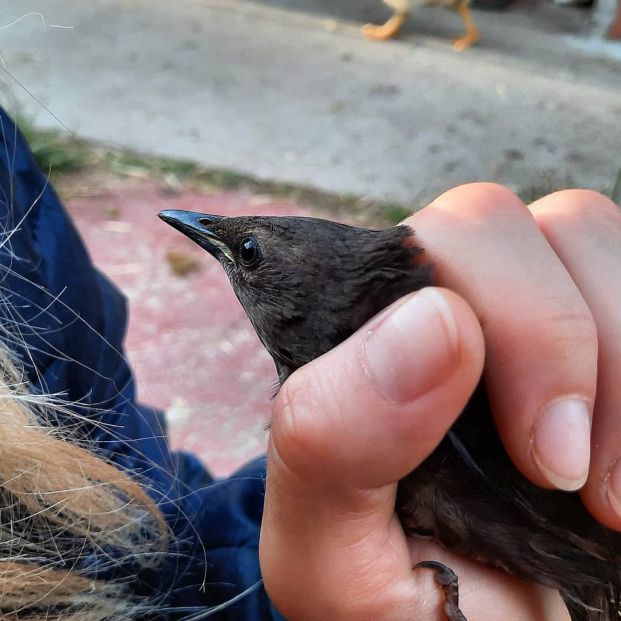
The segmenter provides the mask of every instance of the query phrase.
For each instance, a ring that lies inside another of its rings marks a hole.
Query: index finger
[[[452,189],[406,221],[416,231],[417,243],[425,249],[427,259],[433,263],[435,283],[452,289],[465,298],[476,312],[484,333],[486,348],[485,382],[497,428],[508,453],[521,472],[538,485],[569,490],[579,489],[587,479],[590,456],[590,424],[596,387],[597,343],[596,328],[588,307],[570,276],[544,237],[526,206],[510,190],[491,184],[473,184]]]

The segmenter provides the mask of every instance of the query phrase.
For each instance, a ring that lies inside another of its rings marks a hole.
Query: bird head
[[[380,231],[355,227],[317,218],[245,216],[223,217],[186,211],[168,210],[159,213],[160,218],[190,238],[216,258],[225,269],[235,293],[251,321],[260,339],[275,361],[281,385],[293,371],[341,342],[379,311],[403,295],[428,284],[429,269],[416,265],[415,257],[421,251],[412,244],[412,230],[402,225]]]

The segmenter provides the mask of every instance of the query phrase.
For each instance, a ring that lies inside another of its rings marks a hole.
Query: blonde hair
[[[67,429],[45,422],[76,413],[63,412],[62,404],[50,397],[29,394],[22,374],[6,347],[0,345],[0,619],[62,619],[74,621],[93,621],[130,618],[145,612],[144,603],[134,597],[123,582],[92,580],[81,565],[88,554],[100,553],[113,565],[130,559],[139,566],[152,566],[160,562],[168,545],[168,527],[156,505],[137,480],[80,445]]]

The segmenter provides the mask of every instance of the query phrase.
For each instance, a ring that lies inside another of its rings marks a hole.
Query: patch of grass
[[[206,169],[191,161],[146,155],[116,148],[100,147],[74,137],[65,135],[60,131],[36,129],[30,118],[17,114],[17,123],[24,134],[39,165],[45,173],[52,172],[57,182],[76,173],[88,179],[88,175],[103,171],[121,176],[142,176],[164,180],[175,185],[175,179],[187,186],[205,190],[237,190],[289,199],[297,203],[306,205],[328,218],[335,217],[369,226],[388,226],[397,224],[423,205],[416,200],[408,206],[397,202],[372,200],[345,193],[339,195],[289,183],[265,181],[224,169]],[[519,195],[527,204],[549,193],[576,185],[570,174],[554,170],[541,172],[516,188]],[[621,168],[608,186],[599,190],[621,204]]]
[[[559,172],[550,170],[551,171],[543,171],[539,176],[528,183],[524,184],[521,188],[517,189],[517,194],[527,205],[545,196],[554,192],[574,187],[576,186],[569,172],[564,174]]]
[[[621,206],[621,167],[617,172],[616,178],[614,182],[611,190],[609,196],[617,205]]]
[[[173,175],[180,179],[184,179],[197,176],[200,172],[199,166],[193,162],[188,160],[180,160],[151,156],[146,156],[141,154],[128,151],[115,150],[107,151],[104,156],[105,160],[113,170],[121,174],[126,174],[138,170],[144,171],[158,176]]]
[[[271,189],[272,193],[278,195],[278,196],[289,197],[293,196],[299,193],[301,188],[297,186],[291,184],[280,182],[275,182],[271,184]]]
[[[231,190],[240,188],[246,184],[249,178],[229,170],[200,170],[196,176],[197,180],[219,188]],[[197,171],[199,170],[197,166]]]
[[[17,123],[29,144],[35,159],[42,170],[46,173],[55,173],[66,174],[80,171],[86,167],[90,159],[92,151],[88,145],[71,138],[64,138],[59,131],[37,129],[30,120],[23,117],[17,119]]]
[[[122,173],[138,169],[146,171],[150,169],[151,167],[146,157],[131,152],[117,151],[107,151],[104,156],[105,161],[110,165],[112,169],[122,174]]]
[[[172,174],[181,179],[196,176],[200,170],[198,165],[192,161],[165,159],[160,161],[160,169],[163,174]]]
[[[236,189],[248,183],[248,177],[228,170],[204,169],[194,162],[187,160],[182,160],[153,156],[148,156],[126,151],[112,150],[105,153],[105,159],[113,171],[119,174],[131,174],[137,171],[142,171],[151,176],[161,178],[171,175],[182,181],[189,180],[199,183],[203,183],[223,189]]]
[[[412,209],[397,203],[387,203],[380,206],[377,213],[390,224],[397,224],[412,214]]]
[[[37,129],[29,119],[18,115],[18,123],[28,142],[37,162],[44,172],[55,172],[55,181],[62,183],[64,177],[68,189],[76,172],[88,182],[89,175],[96,177],[103,172],[123,177],[141,176],[170,181],[171,176],[189,187],[225,190],[238,190],[288,199],[308,206],[325,217],[336,217],[370,226],[388,226],[398,223],[411,213],[411,209],[397,203],[370,200],[349,194],[337,195],[312,188],[283,182],[264,181],[228,170],[203,168],[193,161],[145,155],[127,150],[94,145],[80,139],[65,135],[60,131]]]
[[[575,188],[580,186],[569,173],[562,174],[552,171],[548,171],[543,173],[536,181],[521,188],[517,192],[521,199],[528,204],[533,202],[551,193],[566,189]],[[615,177],[607,187],[598,187],[593,189],[607,196],[617,204],[621,206],[621,168],[616,173]]]

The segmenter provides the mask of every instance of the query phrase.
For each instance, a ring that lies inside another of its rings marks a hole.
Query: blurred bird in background
[[[393,9],[395,13],[382,25],[368,24],[362,27],[362,33],[370,39],[385,40],[393,37],[397,34],[407,18],[413,7],[430,5],[443,6],[455,9],[462,19],[466,28],[465,35],[456,39],[453,46],[456,51],[465,50],[479,40],[480,34],[474,23],[470,9],[470,0],[383,0],[383,2]]]

